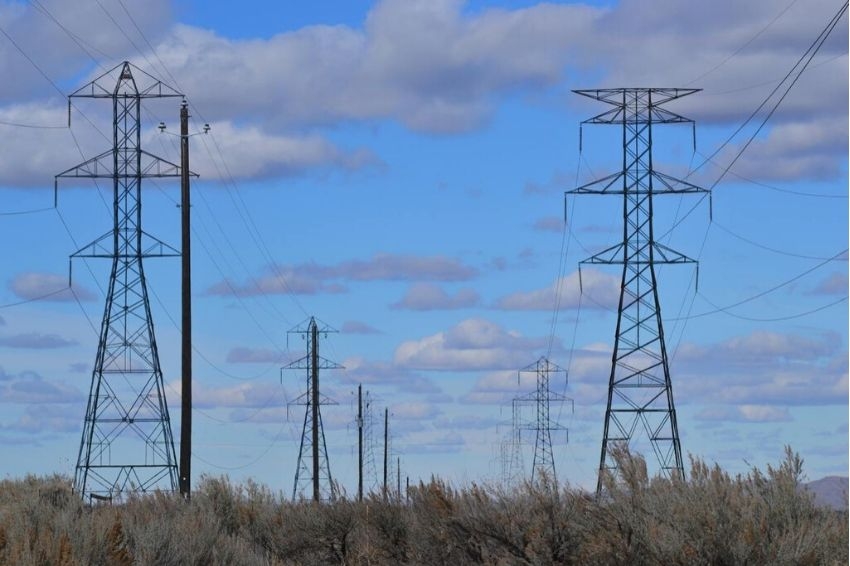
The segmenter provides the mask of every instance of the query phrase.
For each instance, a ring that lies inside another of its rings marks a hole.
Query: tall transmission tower
[[[336,491],[331,474],[320,409],[321,405],[337,404],[321,394],[319,386],[319,369],[341,369],[342,366],[319,356],[319,336],[336,331],[324,325],[320,330],[316,318],[312,317],[305,323],[288,332],[304,335],[308,342],[308,353],[303,357],[288,365],[285,369],[306,369],[308,375],[306,392],[294,400],[292,404],[305,405],[306,407],[293,490],[293,501],[300,495],[302,498],[311,486],[313,501],[330,500],[336,498]],[[308,452],[311,456],[308,464]]]
[[[656,241],[653,224],[653,196],[661,194],[685,194],[708,193],[705,189],[654,170],[652,151],[652,125],[694,122],[661,107],[668,102],[699,91],[695,89],[660,88],[619,88],[595,90],[576,90],[577,94],[609,104],[615,107],[581,123],[621,125],[623,134],[623,155],[622,170],[568,192],[572,194],[623,195],[623,241],[585,260],[581,264],[622,264],[622,278],[597,487],[597,494],[601,493],[604,474],[618,471],[610,450],[616,445],[629,445],[639,427],[647,436],[664,475],[685,478],[668,360],[663,331],[655,265],[695,263],[692,259]]]
[[[109,285],[75,473],[74,489],[84,500],[119,500],[127,491],[177,490],[178,469],[143,266],[143,258],[180,255],[178,251],[142,231],[141,182],[146,177],[181,177],[181,167],[144,151],[140,142],[140,122],[141,100],[151,98],[180,97],[184,95],[125,61],[69,95],[69,121],[71,98],[110,99],[113,107],[113,148],[57,175],[56,188],[59,178],[92,179],[105,178],[113,181],[113,229],[73,254],[71,258],[107,258],[112,260]]]
[[[533,482],[542,475],[554,484],[557,484],[557,480],[553,449],[552,432],[559,432],[568,433],[567,429],[550,418],[550,405],[553,401],[558,402],[573,401],[563,395],[550,390],[550,373],[563,373],[566,381],[567,371],[550,361],[545,357],[541,357],[535,362],[518,371],[518,382],[524,373],[535,373],[536,387],[534,391],[524,396],[514,399],[514,412],[518,404],[533,405],[535,409],[535,419],[533,423],[526,422],[518,424],[519,429],[531,430],[535,432],[535,444],[531,478]],[[520,432],[515,431],[516,444],[513,449],[518,450]]]

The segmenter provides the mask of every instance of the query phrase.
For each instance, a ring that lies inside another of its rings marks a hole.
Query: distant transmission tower
[[[536,377],[536,387],[535,391],[514,400],[515,412],[517,404],[532,404],[535,408],[535,421],[531,423],[525,423],[519,424],[520,429],[533,430],[536,435],[531,480],[539,479],[542,474],[555,485],[557,480],[552,443],[552,432],[562,432],[567,433],[567,429],[550,419],[550,405],[551,401],[562,402],[572,400],[560,394],[551,391],[549,374],[554,372],[563,373],[566,380],[566,371],[550,361],[545,357],[541,357],[534,363],[518,371],[518,381],[524,373],[534,373]],[[519,432],[515,432],[516,442],[513,450],[519,450]],[[517,457],[512,454],[512,460]]]
[[[698,89],[650,88],[621,88],[596,90],[576,90],[578,94],[610,104],[615,107],[582,123],[623,125],[623,170],[568,192],[574,194],[623,195],[623,241],[581,262],[585,264],[618,264],[623,266],[622,279],[597,488],[597,494],[601,493],[603,474],[618,471],[610,450],[617,444],[629,445],[638,426],[646,433],[664,474],[685,478],[667,354],[663,332],[655,265],[693,263],[692,259],[656,242],[653,225],[653,196],[658,194],[707,193],[705,189],[653,170],[652,125],[694,122],[662,108],[667,102],[695,93]]]
[[[184,96],[129,63],[125,61],[69,96],[73,98],[111,99],[113,109],[113,148],[57,175],[57,188],[59,178],[112,179],[114,228],[74,254],[71,258],[110,258],[112,263],[109,285],[75,473],[74,489],[84,499],[115,500],[128,491],[177,490],[177,463],[143,267],[143,258],[180,255],[177,251],[144,232],[141,225],[141,182],[144,177],[180,177],[181,167],[142,150],[140,142],[140,112],[142,99]]]
[[[293,490],[293,501],[299,496],[303,497],[310,487],[313,501],[331,500],[337,497],[331,474],[320,410],[321,405],[337,404],[319,393],[319,369],[341,369],[341,366],[324,358],[319,355],[319,335],[337,331],[326,326],[320,329],[315,318],[311,317],[305,325],[303,324],[288,332],[304,335],[308,342],[308,354],[288,365],[285,369],[306,369],[308,376],[307,391],[291,403],[306,406],[304,421]],[[308,465],[308,452],[311,457]]]
[[[522,443],[521,432],[522,428],[521,413],[521,408],[522,404],[520,399],[513,399],[511,406],[512,411],[511,428],[509,432],[503,440],[500,447],[501,451],[501,461],[502,481],[505,486],[516,486],[523,479],[524,467],[522,452]]]
[[[363,459],[362,467],[363,485],[363,489],[364,493],[373,493],[378,490],[379,484],[376,456],[376,450],[377,440],[375,436],[375,421],[373,409],[374,401],[369,391],[367,391],[362,405]]]

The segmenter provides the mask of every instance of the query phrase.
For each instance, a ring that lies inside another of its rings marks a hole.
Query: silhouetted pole
[[[320,498],[319,465],[319,369],[318,336],[318,326],[314,319],[310,327],[312,344],[311,352],[312,358],[311,368],[312,392],[312,425],[313,484],[313,499],[318,502]]]
[[[185,499],[190,499],[191,479],[192,376],[191,283],[190,218],[190,177],[189,162],[188,105],[184,99],[180,111],[181,132],[180,136],[181,158],[181,230],[182,234],[181,247],[182,279],[182,319],[181,323],[182,345],[181,433],[179,484],[180,493]]]
[[[362,384],[358,386],[358,414],[357,418],[358,432],[358,501],[362,501],[363,497],[363,419],[362,396]]]
[[[385,416],[384,439],[383,469],[383,497],[386,502],[387,499],[387,488],[388,466],[388,408],[385,408]]]
[[[397,460],[397,496],[399,503],[401,500],[401,489],[400,491],[401,486],[400,463],[400,457],[398,457]]]

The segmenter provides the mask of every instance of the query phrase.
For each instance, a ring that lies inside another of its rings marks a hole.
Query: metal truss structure
[[[623,195],[623,241],[584,260],[581,264],[622,264],[622,278],[596,494],[601,494],[605,473],[616,474],[617,466],[610,450],[616,445],[628,445],[639,428],[647,435],[663,474],[685,478],[658,292],[656,265],[694,263],[692,259],[656,241],[653,223],[653,199],[655,195],[708,193],[703,188],[654,170],[652,150],[654,125],[689,123],[694,122],[661,107],[670,101],[695,93],[699,89],[655,88],[619,88],[595,90],[576,90],[577,94],[610,104],[613,108],[581,123],[622,126],[623,152],[622,170],[568,192],[572,194]]]
[[[316,318],[312,317],[305,323],[288,332],[304,335],[308,342],[307,354],[283,369],[303,369],[307,371],[307,391],[290,403],[306,407],[292,496],[294,500],[305,495],[311,489],[313,501],[328,501],[336,498],[336,489],[331,474],[320,409],[321,405],[337,404],[321,394],[319,387],[319,369],[342,369],[342,366],[328,360],[319,355],[319,335],[336,331],[326,326],[319,328]]]
[[[105,258],[113,260],[74,479],[74,490],[85,500],[121,500],[128,492],[175,491],[178,484],[178,469],[143,265],[143,258],[177,256],[180,252],[142,231],[142,178],[181,177],[181,167],[144,151],[141,147],[140,115],[142,99],[179,97],[183,95],[126,61],[69,95],[69,121],[71,98],[109,99],[113,108],[113,148],[57,175],[56,188],[60,179],[111,179],[113,186],[113,229],[73,254],[71,258]]]

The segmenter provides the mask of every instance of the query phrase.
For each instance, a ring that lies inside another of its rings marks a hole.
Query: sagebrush
[[[789,449],[779,466],[735,476],[693,458],[687,481],[648,477],[643,459],[624,450],[617,452],[618,475],[606,477],[603,497],[541,481],[510,488],[475,484],[457,488],[437,479],[412,487],[401,502],[373,494],[360,503],[344,497],[332,503],[292,502],[256,483],[234,484],[225,477],[202,477],[188,503],[177,495],[160,493],[130,498],[120,504],[85,507],[62,476],[0,482],[0,564],[33,565],[284,565],[373,564],[458,565],[469,564],[518,565],[577,564],[680,565],[824,565],[848,563],[848,514],[816,507],[810,494],[800,488],[802,461]]]

